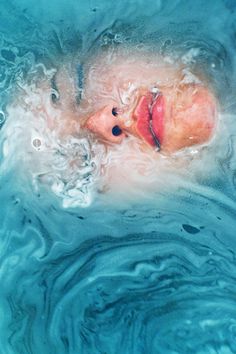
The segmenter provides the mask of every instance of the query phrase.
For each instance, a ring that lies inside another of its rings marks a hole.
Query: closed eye
[[[84,73],[83,64],[79,63],[77,67],[77,80],[78,90],[78,94],[76,98],[76,101],[78,105],[83,97],[84,83]]]

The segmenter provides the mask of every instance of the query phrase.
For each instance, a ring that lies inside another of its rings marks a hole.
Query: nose
[[[121,143],[125,136],[125,134],[122,129],[122,128],[119,123],[119,120],[116,115],[113,114],[113,107],[111,106],[106,106],[94,114],[90,117],[88,119],[85,124],[85,127],[102,139],[104,139],[109,142],[114,143]]]

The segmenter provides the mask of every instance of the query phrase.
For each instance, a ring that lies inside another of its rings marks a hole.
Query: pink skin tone
[[[138,57],[137,55],[127,57],[121,53],[112,58],[104,56],[96,58],[96,62],[92,64],[87,76],[85,91],[85,100],[89,98],[89,111],[84,120],[84,126],[104,142],[108,144],[121,144],[124,139],[131,135],[136,137],[142,141],[144,149],[153,149],[155,145],[147,124],[144,122],[146,133],[142,131],[142,119],[138,122],[141,115],[145,121],[149,109],[148,104],[152,88],[156,87],[161,93],[161,102],[156,109],[158,111],[156,121],[157,127],[156,132],[161,145],[161,151],[168,154],[187,147],[204,144],[212,137],[216,123],[216,111],[217,103],[212,93],[200,81],[196,83],[186,83],[181,68],[161,62],[156,56],[144,55]],[[115,126],[119,126],[122,131],[120,135],[114,136],[111,129]],[[115,106],[118,115],[113,115],[112,110]]]
[[[78,105],[75,100],[78,90],[70,68],[67,63],[63,64],[56,75],[56,86],[59,92],[59,99],[53,102],[51,98],[52,89],[49,80],[41,81],[36,89],[32,88],[32,100],[29,89],[29,97],[25,100],[24,94],[16,101],[32,113],[37,122],[36,129],[42,123],[42,132],[54,139],[69,141],[71,137],[89,137],[93,149],[93,142],[97,140],[106,146],[105,153],[101,160],[100,178],[99,182],[105,191],[114,189],[115,193],[125,192],[121,195],[129,196],[134,188],[144,193],[146,187],[155,190],[168,184],[165,172],[165,165],[161,174],[162,161],[170,160],[171,172],[174,165],[173,159],[162,159],[162,155],[171,155],[182,149],[193,146],[197,148],[203,144],[208,143],[214,134],[217,121],[217,102],[214,96],[204,83],[199,81],[189,83],[181,65],[166,63],[155,54],[119,51],[99,55],[87,62],[84,68],[84,88],[82,100]],[[161,144],[160,154],[155,151],[156,146],[149,128],[150,112],[152,117],[154,130]],[[119,126],[122,134],[116,135],[112,134],[114,126]],[[159,89],[160,95],[153,99],[153,88]],[[176,159],[182,164],[186,166],[184,159]],[[96,143],[92,153],[96,154]],[[48,144],[51,149],[51,139]]]
[[[105,144],[108,148],[112,145],[114,147],[121,145],[119,158],[123,160],[118,162],[119,170],[113,173],[117,179],[118,172],[122,172],[120,167],[122,162],[135,161],[140,149],[145,153],[140,155],[144,163],[148,155],[155,158],[161,155],[155,152],[155,144],[148,125],[150,105],[152,98],[151,90],[156,87],[161,93],[152,105],[152,114],[157,124],[155,131],[161,144],[160,153],[169,155],[187,147],[200,146],[206,143],[212,138],[217,122],[217,102],[210,90],[201,82],[187,83],[182,68],[177,65],[166,63],[155,55],[120,52],[116,52],[111,54],[107,53],[96,57],[85,65],[84,72],[85,77],[83,98],[78,106],[76,102],[77,87],[73,81],[70,68],[64,64],[56,75],[56,85],[60,95],[59,100],[53,103],[50,98],[51,88],[46,80],[40,83],[40,88],[43,92],[41,104],[36,106],[34,104],[29,108],[34,112],[36,117],[39,113],[46,117],[46,125],[57,137],[66,138],[72,136],[86,136],[89,131],[92,137]],[[114,126],[119,126],[122,134],[115,136],[112,132]],[[105,175],[111,173],[109,163],[103,170]],[[117,115],[112,114],[115,106]],[[113,161],[112,171],[116,162]]]

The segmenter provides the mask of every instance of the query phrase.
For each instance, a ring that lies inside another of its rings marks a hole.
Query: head
[[[126,139],[132,136],[142,142],[144,149],[154,149],[167,154],[172,153],[188,147],[205,144],[211,139],[216,125],[216,100],[211,92],[202,81],[189,73],[178,64],[169,64],[155,54],[141,53],[128,53],[124,51],[114,52],[96,56],[95,61],[89,63],[85,90],[84,94],[85,100],[89,103],[89,107],[84,126],[97,136],[102,142],[109,144],[121,144]]]
[[[51,185],[53,191],[63,198],[65,205],[88,205],[93,190],[123,192],[124,198],[144,194],[148,188],[151,192],[167,187],[169,191],[171,183],[175,186],[177,175],[189,171],[189,154],[185,154],[186,160],[165,157],[185,148],[207,143],[213,135],[216,124],[216,100],[204,81],[191,75],[178,64],[169,64],[155,54],[117,50],[100,54],[85,63],[80,78],[83,83],[79,88],[84,93],[77,102],[78,91],[70,65],[61,65],[55,76],[51,71],[45,80],[40,80],[38,84],[25,85],[21,93],[8,109],[8,115],[12,117],[5,126],[5,134],[20,145],[19,154],[15,154],[15,144],[10,144],[14,149],[11,156],[18,156],[20,163],[22,154],[28,151],[28,159],[22,158],[37,179]],[[18,125],[16,130],[16,114]]]

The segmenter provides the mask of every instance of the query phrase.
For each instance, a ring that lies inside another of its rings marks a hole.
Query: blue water
[[[2,0],[0,4],[0,142],[1,146],[0,185],[1,212],[0,217],[0,354],[119,354],[236,353],[236,263],[235,178],[236,164],[235,145],[236,127],[235,122],[236,94],[236,2],[232,0],[197,1],[171,0],[78,0],[58,1]],[[194,70],[200,70],[206,75],[220,102],[222,129],[207,160],[196,159],[193,172],[172,177],[177,185],[174,192],[159,192],[138,202],[130,200],[105,200],[101,193],[87,207],[79,203],[70,207],[63,205],[63,195],[54,194],[44,183],[35,185],[33,177],[38,166],[36,161],[29,166],[29,156],[22,141],[30,121],[24,120],[18,106],[15,111],[10,110],[22,86],[27,87],[37,76],[44,76],[60,64],[61,58],[83,60],[101,47],[123,44],[139,46],[152,46],[164,55],[183,57],[193,48],[198,49],[197,56],[191,64]]]

